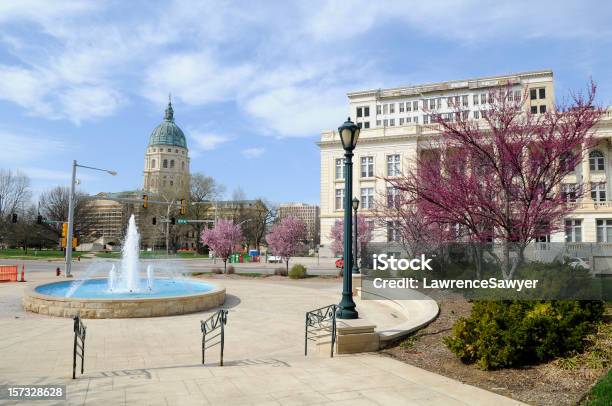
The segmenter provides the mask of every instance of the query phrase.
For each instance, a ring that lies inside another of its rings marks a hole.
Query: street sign
[[[188,220],[186,219],[177,219],[177,224],[188,224]]]

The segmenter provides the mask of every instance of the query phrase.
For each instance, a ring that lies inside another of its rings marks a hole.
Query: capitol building
[[[165,246],[165,224],[161,220],[178,211],[178,202],[183,199],[189,201],[190,159],[185,134],[175,122],[173,105],[169,99],[163,121],[152,130],[144,153],[143,187],[139,190],[97,194],[98,199],[93,200],[93,208],[89,221],[92,225],[88,243],[84,244],[80,249],[87,250],[116,245],[120,245],[128,218],[134,213],[141,236],[141,244],[145,249]],[[173,245],[191,249],[195,247],[196,235],[187,226],[184,232],[174,233]],[[149,204],[147,209],[143,208],[141,203],[125,203],[125,200],[141,200],[145,194],[151,200],[175,203],[168,211],[168,205],[159,205]]]

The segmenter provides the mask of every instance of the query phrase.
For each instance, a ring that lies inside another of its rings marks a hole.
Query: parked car
[[[589,261],[584,258],[576,257],[569,257],[567,260],[567,264],[574,269],[576,269],[580,267],[584,269],[589,270],[591,269],[591,265]]]
[[[343,269],[344,267],[344,259],[342,258],[340,258],[335,261],[335,265],[337,269]]]
[[[268,256],[268,262],[271,263],[280,263],[282,262],[282,258],[279,256]]]

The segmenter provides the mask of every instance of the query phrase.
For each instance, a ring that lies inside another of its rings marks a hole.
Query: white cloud
[[[190,131],[189,133],[191,138],[195,141],[195,149],[207,151],[212,150],[216,148],[222,144],[229,142],[233,137],[216,134],[208,133],[203,133],[196,131]]]
[[[65,151],[67,147],[63,142],[51,138],[27,134],[18,134],[0,130],[0,164],[14,166],[26,162],[32,162],[46,156],[53,156],[54,152]]]
[[[69,89],[59,96],[63,111],[66,116],[74,122],[79,123],[84,119],[88,119],[107,116],[112,114],[122,103],[122,96],[113,90],[102,86],[82,86]]]
[[[252,148],[248,148],[241,151],[241,153],[244,157],[249,159],[256,158],[264,154],[265,150],[264,148],[258,147],[254,147]]]

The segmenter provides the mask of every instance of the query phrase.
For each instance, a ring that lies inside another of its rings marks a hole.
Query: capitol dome
[[[187,149],[185,136],[182,130],[175,124],[173,116],[173,110],[171,102],[170,100],[165,111],[164,121],[155,128],[150,135],[149,146],[160,145],[166,145],[175,146]]]

